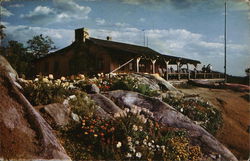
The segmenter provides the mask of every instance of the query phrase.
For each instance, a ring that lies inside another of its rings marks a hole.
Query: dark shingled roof
[[[89,40],[99,46],[109,49],[113,49],[121,51],[128,53],[131,53],[138,57],[140,56],[152,58],[163,58],[170,61],[170,63],[176,63],[176,61],[180,61],[182,63],[200,64],[200,61],[184,58],[167,55],[160,54],[160,53],[150,48],[142,46],[130,44],[118,42],[116,42],[108,40],[103,40],[94,38],[90,38]]]
[[[187,63],[194,64],[199,64],[200,62],[201,61],[189,59],[180,57],[178,57],[167,55],[160,54],[160,53],[150,48],[142,46],[124,43],[107,40],[103,40],[94,38],[90,37],[92,38],[86,39],[86,42],[90,42],[102,47],[108,49],[119,51],[122,51],[119,53],[126,53],[136,57],[140,57],[141,56],[143,57],[155,59],[155,58],[160,59],[164,59],[168,61],[169,61],[170,64],[174,64],[178,61],[183,64]],[[41,59],[57,54],[63,54],[68,50],[70,50],[70,48],[73,48],[79,44],[79,42],[75,42],[70,45],[57,51],[51,53],[45,56],[38,59],[37,61],[39,61],[39,59]],[[82,44],[85,42],[81,42]]]

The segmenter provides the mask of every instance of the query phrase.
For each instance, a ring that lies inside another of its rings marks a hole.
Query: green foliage
[[[206,130],[212,134],[215,134],[217,130],[221,127],[222,123],[222,117],[221,112],[214,107],[210,104],[208,102],[204,101],[200,98],[185,99],[182,95],[174,94],[170,92],[169,92],[167,96],[162,100],[167,103],[173,107],[178,111],[189,117],[191,120],[196,121],[196,123],[200,125],[206,129]]]
[[[34,56],[38,57],[38,58],[49,53],[50,50],[55,49],[57,48],[54,45],[54,43],[49,36],[45,36],[45,37],[41,34],[36,36],[35,36],[31,39],[27,41],[28,47],[28,48]]]
[[[72,112],[73,112],[79,116],[82,117],[86,116],[91,117],[92,117],[94,113],[96,110],[96,106],[94,102],[90,99],[86,93],[81,91],[77,91],[76,93],[75,91],[75,95],[76,97],[72,99],[70,99],[70,103],[69,101],[71,108]]]
[[[9,49],[9,52],[7,56],[6,57],[8,61],[9,61],[11,65],[17,72],[19,74],[29,75],[31,72],[32,66],[32,62],[34,58],[34,57],[32,54],[28,53],[26,48],[23,45],[23,44],[16,41],[8,41],[9,45],[8,45],[7,49]]]
[[[144,95],[151,96],[156,96],[158,95],[157,91],[152,90],[148,84],[141,84],[139,80],[135,78],[128,76],[125,76],[121,77],[115,78],[111,81],[113,82],[110,86],[110,90],[119,90],[117,89],[123,90],[134,91],[140,93]]]
[[[4,25],[0,24],[0,40],[5,39],[3,38],[7,35],[4,33],[4,29],[6,28]]]

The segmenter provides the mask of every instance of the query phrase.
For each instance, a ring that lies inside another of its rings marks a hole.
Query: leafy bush
[[[119,90],[117,89],[123,90],[134,91],[140,93],[144,95],[151,96],[156,96],[158,95],[157,91],[152,90],[149,85],[145,84],[141,84],[138,79],[128,76],[121,76],[123,77],[114,78],[116,79],[112,80],[113,83],[111,85],[110,90]]]
[[[184,131],[172,128],[167,129],[163,127],[156,122],[146,118],[146,116],[150,116],[152,114],[147,110],[138,108],[136,105],[131,109],[125,109],[120,113],[114,114],[114,120],[107,120],[96,117],[84,117],[82,120],[82,124],[63,131],[63,135],[71,141],[71,145],[66,145],[66,149],[73,160],[87,159],[88,160],[107,160],[105,159],[114,160],[200,160],[202,156],[202,153],[199,147],[191,145],[189,140]],[[78,150],[77,147],[81,147]]]
[[[72,84],[68,82],[64,82],[58,79],[58,80],[49,79],[48,77],[39,77],[41,78],[37,78],[34,80],[27,81],[26,83],[23,83],[23,90],[24,94],[29,101],[30,101],[32,105],[44,105],[56,102],[62,102],[62,101],[73,93],[69,88]]]
[[[78,116],[83,117],[85,116],[92,117],[95,111],[97,106],[95,105],[94,101],[90,99],[86,93],[81,91],[77,91],[76,93],[75,91],[75,97],[71,99],[70,99],[69,103],[71,107],[71,111],[78,115]]]
[[[179,94],[174,94],[170,92],[169,91],[165,98],[163,98],[163,101],[167,103],[173,107],[178,111],[189,117],[192,120],[203,127],[212,134],[215,134],[217,130],[221,127],[222,123],[222,117],[221,112],[214,107],[212,105],[205,101],[200,98],[184,98],[184,96]]]

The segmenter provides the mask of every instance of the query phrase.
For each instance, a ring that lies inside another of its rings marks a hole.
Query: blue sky
[[[58,48],[63,48],[70,44],[74,39],[74,28],[85,27],[89,29],[90,36],[104,39],[108,36],[112,36],[113,41],[117,41],[141,45],[144,45],[144,31],[148,41],[149,47],[164,54],[184,57],[201,60],[202,64],[212,64],[215,70],[223,72],[224,60],[224,47],[223,43],[224,25],[224,0],[50,0],[3,0],[1,3],[1,23],[7,27],[5,31],[6,35],[5,43],[9,40],[17,40],[24,43],[35,35],[42,34],[50,36]],[[228,39],[228,74],[245,76],[244,69],[250,66],[250,0],[228,0],[228,11],[227,15]]]

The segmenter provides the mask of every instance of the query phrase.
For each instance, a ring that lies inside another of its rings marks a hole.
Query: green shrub
[[[49,80],[49,79],[45,77],[44,78],[40,77],[42,78],[36,78],[36,79],[32,81],[28,81],[25,83],[23,83],[23,92],[26,97],[31,103],[33,105],[44,105],[57,102],[62,102],[62,101],[73,93],[68,87],[70,86],[70,83],[68,82],[62,82],[59,80]]]
[[[170,91],[164,99],[163,97],[163,101],[167,103],[173,107],[178,111],[189,117],[189,118],[197,123],[206,129],[206,130],[212,134],[215,134],[217,130],[221,127],[223,119],[222,118],[221,112],[207,102],[202,100],[201,98],[197,98],[187,99],[182,96],[183,95],[179,95],[171,94]]]
[[[124,76],[116,78],[115,78],[111,81],[113,82],[110,86],[110,90],[121,90],[134,91],[151,97],[152,96],[157,96],[158,94],[158,92],[151,89],[149,85],[147,84],[141,84],[139,80],[135,78],[128,76]]]
[[[81,91],[77,91],[76,93],[75,91],[75,98],[70,99],[69,103],[71,107],[71,111],[78,115],[78,116],[82,117],[86,116],[90,117],[93,116],[94,112],[95,112],[97,107],[94,102],[94,101],[90,99],[86,93]]]

